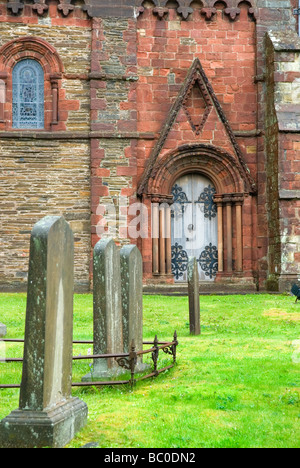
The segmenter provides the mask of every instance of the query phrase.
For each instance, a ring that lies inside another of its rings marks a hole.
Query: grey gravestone
[[[189,307],[189,314],[190,330],[190,334],[194,335],[198,335],[201,333],[200,324],[200,309],[199,286],[199,275],[198,270],[197,261],[195,257],[189,257],[188,264],[188,285]]]
[[[6,336],[7,331],[7,327],[4,324],[0,323],[0,338],[4,338],[2,337]]]
[[[143,271],[141,254],[138,248],[134,245],[126,245],[120,251],[121,274],[122,309],[123,329],[124,353],[130,352],[130,347],[133,339],[134,340],[136,351],[143,351]],[[142,364],[142,356],[139,356],[137,362],[136,369],[137,373],[143,370],[148,366]]]
[[[99,240],[94,249],[93,260],[93,306],[94,328],[94,354],[118,354],[123,353],[122,318],[121,295],[120,262],[120,256],[113,239],[109,238]],[[104,378],[110,378],[124,372],[113,357],[105,359],[94,359],[93,371],[82,379],[85,381],[93,380],[93,381]]]
[[[63,217],[53,217],[47,216],[35,225],[31,233],[25,336],[23,369],[20,393],[19,409],[14,411],[0,422],[0,447],[64,447],[86,423],[88,410],[86,404],[79,399],[71,397],[72,373],[73,307],[73,248],[74,244],[72,231]]]

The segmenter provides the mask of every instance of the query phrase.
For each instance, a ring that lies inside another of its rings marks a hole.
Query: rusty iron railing
[[[176,330],[174,333],[173,340],[169,342],[159,342],[156,334],[154,341],[146,341],[142,343],[145,345],[152,345],[152,347],[141,351],[136,351],[134,340],[132,341],[129,353],[111,354],[81,355],[73,356],[73,360],[107,359],[111,358],[115,359],[119,366],[126,370],[130,371],[130,379],[126,380],[118,380],[82,382],[76,382],[72,383],[72,387],[102,386],[123,385],[129,384],[132,388],[138,382],[152,377],[156,377],[161,373],[174,367],[176,361],[178,341]],[[153,368],[151,372],[136,379],[136,368],[138,356],[150,354],[153,362]],[[172,364],[171,364],[160,369],[158,369],[159,352],[162,350],[165,354],[173,356]],[[20,388],[20,384],[0,384],[0,389],[16,388]],[[6,358],[1,362],[22,362],[24,358]],[[93,344],[93,341],[89,340],[74,340],[73,344]],[[2,339],[1,341],[14,343],[12,342],[21,343],[25,341],[22,339]]]

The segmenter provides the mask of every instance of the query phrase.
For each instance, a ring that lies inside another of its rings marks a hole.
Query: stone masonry
[[[0,201],[1,213],[0,236],[0,290],[26,290],[30,232],[37,220],[46,215],[64,216],[74,231],[75,251],[75,289],[89,291],[92,278],[91,252],[101,236],[100,226],[106,221],[104,229],[119,245],[136,243],[143,255],[144,281],[150,284],[173,282],[172,274],[154,275],[153,243],[150,236],[131,240],[127,227],[131,219],[126,210],[134,203],[142,200],[150,215],[145,225],[151,235],[151,204],[171,202],[168,180],[185,173],[197,171],[212,178],[219,191],[218,203],[223,211],[224,271],[218,271],[217,282],[246,285],[252,288],[287,289],[299,276],[299,154],[300,148],[299,97],[299,39],[297,35],[297,18],[292,12],[297,6],[296,0],[227,0],[220,2],[213,0],[117,0],[112,2],[91,0],[73,4],[66,0],[0,0],[0,104]],[[12,128],[12,71],[14,64],[26,57],[40,61],[45,73],[45,130],[17,130]],[[232,269],[227,267],[232,250]],[[201,154],[202,149],[206,155],[205,164]],[[199,119],[203,112],[207,114],[204,120]],[[228,241],[229,228],[233,239]]]
[[[266,39],[266,49],[268,64],[267,81],[269,85],[269,90],[267,102],[266,123],[268,156],[267,175],[269,182],[268,186],[269,216],[269,257],[270,273],[268,282],[271,289],[274,284],[276,289],[279,283],[280,289],[284,289],[285,284],[297,281],[299,273],[300,249],[299,212],[300,206],[300,115],[300,40],[294,32],[270,32]]]

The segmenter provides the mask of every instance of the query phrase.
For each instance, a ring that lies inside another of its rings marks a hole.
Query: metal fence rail
[[[152,377],[156,377],[163,372],[174,367],[176,360],[176,356],[178,343],[176,330],[173,337],[173,341],[167,342],[158,341],[157,334],[153,342],[146,341],[142,343],[145,345],[152,345],[152,347],[141,351],[136,351],[134,341],[132,341],[129,353],[111,354],[81,355],[73,356],[73,360],[104,359],[112,358],[115,359],[119,366],[129,371],[130,371],[130,380],[113,381],[115,380],[106,381],[76,382],[72,383],[72,387],[104,386],[113,385],[129,385],[133,387],[135,383]],[[153,364],[153,368],[150,373],[139,378],[135,378],[136,373],[135,371],[138,356],[150,354]],[[159,351],[163,351],[164,353],[173,357],[171,364],[158,370]],[[0,384],[0,389],[16,388],[20,388],[20,384]],[[23,358],[5,358],[2,362],[8,363],[13,362],[23,362]],[[93,344],[93,341],[89,340],[74,340],[73,344]],[[20,343],[24,342],[24,339],[2,339],[3,342]]]

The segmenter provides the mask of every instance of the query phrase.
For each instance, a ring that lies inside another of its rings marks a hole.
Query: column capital
[[[51,74],[50,76],[50,80],[52,88],[54,87],[58,87],[58,83],[62,78],[62,74],[60,73],[54,73],[56,74]]]
[[[226,204],[224,205],[233,204],[243,204],[244,200],[244,193],[229,193],[227,194],[216,194],[214,197],[214,202],[217,204]]]
[[[6,84],[6,82],[8,78],[8,73],[5,71],[0,71],[0,80],[4,81]]]
[[[244,202],[244,194],[242,193],[235,193],[237,194],[232,194],[232,202],[237,205],[242,205]]]
[[[223,203],[223,195],[221,194],[216,194],[214,197],[213,201],[218,205],[222,205]]]
[[[227,205],[232,205],[232,201],[233,201],[231,194],[225,194],[223,197],[223,203]]]
[[[158,203],[160,204],[165,203],[169,205],[172,205],[174,201],[173,196],[174,195],[160,194],[151,194],[147,195],[151,198],[151,203]]]

